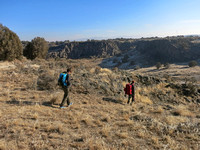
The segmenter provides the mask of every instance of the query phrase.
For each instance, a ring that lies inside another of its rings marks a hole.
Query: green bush
[[[23,55],[23,47],[21,42],[19,38],[16,33],[13,32],[6,27],[1,24],[0,25],[0,60],[6,60],[11,61],[15,59],[20,59]]]
[[[44,40],[46,39],[39,37],[34,38],[31,42],[29,42],[24,50],[24,57],[25,55],[28,59],[32,59],[39,58],[45,59],[48,51],[48,43]]]
[[[193,67],[198,65],[197,61],[190,61],[188,65],[189,67]]]

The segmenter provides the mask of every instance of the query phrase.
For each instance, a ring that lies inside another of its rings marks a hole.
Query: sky
[[[156,37],[155,36],[160,37],[182,35],[200,35],[200,0],[0,0],[0,23],[7,27],[16,33],[21,40],[27,40],[29,41],[36,37],[43,37],[48,41],[81,40],[92,39],[127,38]]]

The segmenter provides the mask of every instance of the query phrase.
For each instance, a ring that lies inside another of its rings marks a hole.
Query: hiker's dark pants
[[[64,92],[64,96],[62,101],[60,105],[61,108],[64,104],[67,98],[67,104],[69,105],[70,104],[69,95],[69,88],[64,86],[62,88]]]
[[[133,94],[132,95],[128,95],[128,103],[127,101],[128,105],[130,102],[132,104],[135,100],[135,98]],[[132,101],[131,102],[131,100],[132,100]]]

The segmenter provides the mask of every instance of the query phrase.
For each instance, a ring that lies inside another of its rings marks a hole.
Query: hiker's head
[[[68,68],[67,71],[68,74],[71,74],[72,70],[71,72],[71,68]]]
[[[134,79],[133,81],[132,79],[132,83],[135,83]]]

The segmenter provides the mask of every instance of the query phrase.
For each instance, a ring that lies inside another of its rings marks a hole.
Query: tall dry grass
[[[0,133],[0,149],[194,149],[198,149],[198,127],[199,120],[196,114],[200,113],[197,104],[191,102],[187,104],[173,89],[165,87],[165,83],[156,84],[151,86],[145,86],[140,83],[136,84],[136,102],[131,106],[126,104],[127,98],[123,98],[123,88],[127,81],[127,77],[135,75],[125,71],[105,69],[98,67],[89,60],[63,60],[55,61],[51,60],[49,61],[28,61],[15,65],[17,66],[0,70],[0,74],[5,80],[0,80],[0,103],[0,127],[2,135]],[[73,78],[73,88],[70,96],[71,101],[75,103],[70,107],[63,109],[58,108],[63,96],[63,91],[57,87],[51,88],[47,88],[56,82],[58,77],[59,73],[71,65],[75,66]],[[152,96],[152,93],[173,96],[175,94],[177,99],[182,105],[168,101],[158,101],[157,98]],[[105,98],[110,97],[102,92],[102,87],[113,93],[121,91],[122,93],[114,95],[106,101]],[[39,86],[45,86],[45,89],[38,89],[38,81],[33,84],[33,80],[40,78],[43,82]],[[43,78],[44,73],[50,74]],[[112,92],[114,86],[117,90]],[[85,92],[86,87],[89,87],[87,92]],[[52,84],[46,84],[47,81]],[[15,98],[15,102],[11,101]],[[53,105],[49,105],[50,101]],[[21,104],[15,103],[20,102]]]

